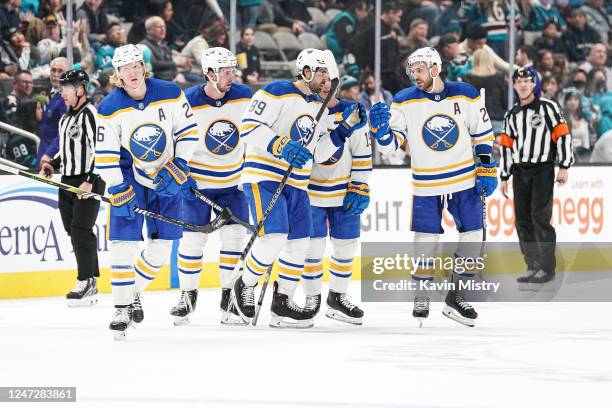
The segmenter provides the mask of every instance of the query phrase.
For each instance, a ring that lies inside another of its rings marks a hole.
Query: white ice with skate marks
[[[464,327],[442,316],[442,303],[432,303],[430,316],[421,330],[411,315],[412,303],[364,303],[364,325],[360,327],[340,323],[324,317],[324,304],[312,330],[281,330],[268,328],[270,296],[264,306],[258,327],[228,327],[219,325],[220,290],[200,290],[197,309],[189,326],[174,327],[169,311],[179,298],[179,291],[146,292],[143,301],[145,320],[138,328],[129,330],[126,342],[115,342],[107,327],[112,315],[111,297],[102,295],[100,304],[92,308],[69,309],[61,298],[0,302],[0,386],[77,386],[77,404],[51,404],[55,407],[354,407],[522,407],[578,407],[589,401],[589,407],[609,407],[609,387],[612,382],[612,345],[611,303],[475,303],[479,316],[476,328]],[[359,294],[359,283],[352,283],[350,293]],[[20,407],[41,406],[23,403]]]

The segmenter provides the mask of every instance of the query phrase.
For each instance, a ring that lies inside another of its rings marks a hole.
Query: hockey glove
[[[312,158],[311,152],[297,141],[293,141],[290,137],[285,136],[283,137],[277,137],[270,145],[269,149],[274,156],[285,160],[293,167],[300,169]]]
[[[476,171],[476,189],[479,195],[484,191],[487,197],[491,195],[496,189],[498,184],[496,163],[493,159],[490,163],[481,163],[477,166]]]
[[[345,109],[342,114],[342,120],[339,122],[337,127],[331,133],[331,137],[334,145],[338,147],[342,146],[345,142],[353,133],[355,131],[364,127],[367,122],[367,116],[364,105],[360,103],[353,104]]]
[[[187,162],[183,159],[179,158],[175,158],[168,161],[159,172],[153,183],[157,185],[156,190],[160,196],[174,196],[181,191],[186,198],[190,194],[189,187],[193,185],[189,183],[189,168]],[[195,198],[192,194],[192,199]]]
[[[132,186],[125,182],[119,184],[108,188],[110,194],[109,201],[112,206],[111,209],[112,214],[117,216],[124,217],[131,221],[135,216],[135,209],[137,205],[135,192]]]
[[[378,102],[371,107],[370,114],[370,132],[372,137],[376,139],[378,143],[385,146],[389,144],[393,139],[390,128],[389,122],[391,115],[389,106],[382,102]]]
[[[353,215],[357,216],[362,214],[364,210],[368,207],[370,201],[369,192],[369,187],[367,183],[353,181],[348,184],[347,193],[344,199],[343,204],[344,211],[346,215]]]

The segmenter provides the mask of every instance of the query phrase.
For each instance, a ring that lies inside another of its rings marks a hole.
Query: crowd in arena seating
[[[496,133],[503,133],[503,118],[508,106],[508,89],[510,22],[513,14],[517,29],[514,40],[516,45],[515,67],[528,66],[537,71],[538,83],[536,92],[559,103],[570,126],[577,162],[612,162],[612,79],[610,33],[612,3],[608,0],[517,0],[513,13],[507,0],[384,0],[382,4],[381,99],[389,103],[394,93],[412,84],[405,73],[406,58],[411,52],[423,46],[436,46],[443,60],[442,76],[447,80],[468,82],[484,90],[486,104]],[[375,103],[374,60],[374,2],[370,0],[237,0],[237,33],[229,33],[230,0],[74,0],[72,31],[73,61],[93,78],[89,93],[96,104],[113,88],[108,78],[112,73],[111,59],[115,48],[129,42],[137,44],[143,49],[147,66],[155,77],[176,82],[182,86],[203,82],[199,59],[205,49],[216,46],[230,47],[230,37],[234,37],[241,81],[257,87],[274,78],[291,78],[295,73],[293,60],[301,49],[311,47],[331,49],[344,75],[341,86],[344,97],[361,100],[367,107]],[[0,11],[0,121],[15,124],[36,134],[56,90],[50,82],[52,61],[67,55],[68,29],[65,0],[1,0]],[[22,139],[0,130],[0,147],[4,156]],[[407,163],[408,157],[386,158],[388,164]],[[36,154],[21,157],[26,165],[35,166]]]

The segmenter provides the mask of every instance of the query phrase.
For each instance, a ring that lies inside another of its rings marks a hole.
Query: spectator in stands
[[[301,10],[302,12],[295,10],[291,10],[292,6],[296,6],[295,2],[286,0],[265,0],[266,7],[270,12],[272,21],[277,27],[276,29],[282,29],[291,31],[296,35],[298,35],[305,31],[311,31],[308,22],[311,18],[307,8]]]
[[[473,55],[473,67],[470,73],[465,76],[464,80],[479,89],[485,89],[485,105],[490,118],[494,133],[499,134],[503,132],[503,122],[506,111],[507,103],[507,89],[508,85],[504,75],[498,72],[495,68],[491,55],[482,49],[479,49]]]
[[[257,20],[259,16],[261,8],[262,2],[261,0],[237,0],[238,27],[241,29],[247,26],[253,27],[257,24]]]
[[[147,47],[151,52],[152,56],[151,61],[154,75],[161,80],[174,81],[180,84],[186,83],[185,77],[178,72],[178,68],[191,69],[191,60],[186,58],[181,58],[174,62],[172,51],[165,41],[166,31],[165,21],[161,17],[153,16],[147,19],[145,23],[145,28],[148,36],[140,43]]]
[[[381,78],[390,92],[395,93],[404,88],[409,86],[410,84],[404,71],[401,66],[401,62],[399,54],[399,33],[397,30],[396,25],[400,22],[403,11],[402,7],[395,1],[387,1],[382,4],[381,27]],[[372,71],[374,64],[374,26],[369,26],[355,38],[353,52],[362,68],[368,68]]]
[[[581,101],[581,109],[587,121],[599,121],[599,112],[587,96],[587,83],[588,75],[583,69],[578,68],[570,73],[568,82],[563,92],[564,94],[568,92],[574,93],[574,92],[579,94]]]
[[[553,54],[554,62],[554,67],[553,72],[560,84],[564,84],[567,78],[569,70],[569,63],[566,56],[563,54]]]
[[[463,53],[471,57],[476,50],[483,49],[490,54],[494,62],[496,69],[501,72],[508,72],[509,68],[509,64],[497,55],[494,50],[487,45],[487,37],[488,33],[486,29],[479,25],[471,25],[466,32],[466,39],[459,45],[460,49],[460,53]]]
[[[558,96],[560,88],[559,83],[556,77],[552,73],[548,72],[548,73],[543,74],[542,83],[542,96],[544,97],[558,102]]]
[[[440,9],[435,1],[425,0],[404,0],[401,2],[405,5],[403,17],[401,21],[401,27],[405,29],[409,27],[414,20],[419,19],[425,20],[428,25],[428,30],[427,38],[432,37],[435,33],[434,25],[440,14]]]
[[[226,27],[223,23],[217,22],[206,28],[204,32],[204,37],[210,47],[220,47],[229,48],[229,38],[228,32]]]
[[[587,18],[583,9],[576,9],[571,12],[571,17],[569,27],[562,35],[562,39],[565,45],[567,54],[570,62],[575,62],[579,63],[585,61],[590,49],[593,44],[601,42],[600,36],[597,31],[587,24]]]
[[[30,67],[30,46],[21,32],[13,28],[9,30],[8,42],[3,40],[0,54],[0,58],[5,66],[10,64],[20,70],[28,70]]]
[[[19,10],[21,4],[21,0],[2,0],[2,4],[0,7],[0,33],[3,38],[7,36],[11,28],[18,30],[20,25],[20,21]]]
[[[125,30],[119,22],[113,22],[108,25],[105,36],[107,43],[98,50],[96,58],[96,66],[98,69],[109,70],[113,70],[112,59],[115,49],[127,43],[127,38]]]
[[[34,169],[36,166],[36,143],[31,139],[15,134],[6,134],[5,157],[12,162]],[[39,126],[38,125],[42,117],[42,108],[40,103],[35,100],[30,100],[22,103],[17,107],[14,118],[10,123],[19,128],[34,134],[38,134]]]
[[[400,39],[400,58],[402,61],[413,52],[418,49],[429,45],[429,42],[427,38],[428,28],[428,24],[425,20],[418,18],[411,21],[409,31],[406,37]]]
[[[109,25],[108,15],[100,9],[103,0],[85,0],[85,1],[78,10],[76,14],[76,20],[83,20],[87,21],[85,32],[88,37],[90,45],[96,50],[104,43],[107,41],[107,28]]]
[[[604,71],[606,76],[606,86],[607,90],[612,90],[612,68],[607,65],[608,51],[604,43],[593,44],[587,58],[587,62],[579,66],[588,73],[593,69],[600,69]]]
[[[59,78],[70,68],[67,58],[59,57],[50,62],[50,69],[51,97],[44,110],[39,132],[40,140],[39,148],[37,154],[37,165],[40,167],[41,162],[50,162],[51,160],[59,150],[59,120],[67,108],[59,91]]]
[[[356,102],[358,100],[360,92],[360,88],[359,83],[357,79],[349,75],[345,75],[341,77],[339,86],[340,90],[340,94],[339,94],[341,98]]]
[[[164,22],[164,27],[166,27],[166,36],[165,40],[170,48],[182,47],[185,43],[178,40],[180,33],[175,23],[169,26],[168,22],[172,19],[174,12],[173,5],[170,0],[149,0],[147,3],[147,10],[145,14],[145,17],[138,21],[134,22],[127,36],[128,43],[136,44],[141,42],[147,35],[146,22],[149,18],[154,16],[161,17]]]
[[[21,8],[20,8],[23,13],[28,14],[37,15],[39,11],[40,5],[40,0],[22,0],[21,3]]]
[[[608,44],[609,33],[612,28],[610,23],[609,14],[604,7],[604,0],[586,0],[584,5],[580,9],[586,14],[588,26],[592,27],[599,33],[602,43]]]
[[[14,76],[11,93],[5,96],[0,99],[0,121],[8,123],[14,123],[16,113],[20,104],[31,99],[33,88],[33,79],[31,73],[28,71],[18,71]]]
[[[443,0],[440,2],[442,11],[441,13],[434,23],[434,33],[441,36],[449,32],[445,30],[451,25],[459,27],[459,33],[461,33],[461,28],[459,24],[459,15],[462,5],[462,0]],[[458,41],[461,38],[457,38]]]
[[[354,57],[349,51],[351,42],[355,36],[358,24],[363,21],[368,17],[368,6],[366,0],[351,0],[346,9],[340,13],[331,21],[326,33],[328,47],[332,52],[338,64],[342,63],[355,64]]]
[[[181,51],[181,56],[182,56],[196,62],[196,63],[192,64],[190,73],[199,77],[203,77],[203,75],[200,63],[197,63],[201,61],[201,57],[204,51],[210,47],[208,43],[205,38],[207,34],[208,27],[201,29],[200,34],[191,39],[185,46]]]
[[[606,87],[606,70],[599,68],[595,68],[588,74],[587,90],[587,94],[592,104],[596,107],[599,112],[599,124],[597,130],[597,135],[600,136],[602,135],[612,128],[612,91]]]
[[[443,80],[455,81],[470,72],[472,65],[471,59],[465,54],[460,54],[459,42],[455,36],[451,34],[445,34],[440,38],[436,47],[442,60],[442,68],[440,75]]]
[[[108,95],[113,88],[109,75],[101,71],[92,76],[91,83],[95,88],[93,95],[100,94],[104,96]]]
[[[260,56],[259,51],[254,44],[254,40],[255,40],[253,27],[247,26],[242,29],[240,40],[236,47],[236,57],[238,66],[242,73],[242,79],[244,83],[253,84],[257,83],[259,81],[260,63]]]
[[[535,3],[527,13],[527,18],[528,22],[525,26],[525,30],[530,31],[542,31],[547,23],[553,23],[564,31],[567,26],[565,21],[553,3],[553,0],[539,0],[539,3]]]
[[[521,45],[517,50],[515,58],[515,61],[518,66],[528,68],[535,76],[536,81],[536,85],[533,93],[537,96],[541,96],[541,76],[536,67],[534,62],[537,58],[537,50],[533,46],[529,45]]]
[[[588,162],[591,149],[591,131],[589,128],[589,124],[585,117],[581,104],[580,92],[574,88],[569,88],[564,91],[564,101],[563,103],[564,115],[570,129],[570,133],[572,138],[572,144],[574,151],[574,156],[577,162]]]
[[[491,0],[478,0],[466,6],[466,7],[460,15],[470,24],[476,24],[481,26],[487,31],[487,45],[493,49],[495,53],[505,59],[507,58],[508,50],[509,22],[510,10],[505,1]],[[520,26],[520,13],[517,9],[515,16],[517,26]]]
[[[65,48],[66,44],[65,39],[61,38],[61,28],[57,20],[52,14],[43,19],[44,26],[43,37],[37,44],[37,50],[40,56],[40,64],[48,64],[48,62],[60,55],[61,51]],[[86,20],[79,20],[73,24],[73,37],[72,41],[74,49],[79,51],[79,54],[85,57],[88,55],[89,43],[85,32],[86,24]],[[80,59],[75,58],[75,61],[79,61]]]
[[[66,21],[64,14],[62,0],[43,0],[42,7],[40,7],[39,16],[44,22],[45,18],[52,15],[60,28],[60,38],[65,37]]]
[[[370,71],[367,70],[362,73],[361,81],[361,88],[364,90],[359,94],[358,101],[364,105],[369,112],[371,106],[378,102],[383,102],[390,106],[393,100],[393,95],[387,90],[383,88],[383,80],[380,84],[380,93],[379,98],[376,98],[375,79],[374,74]]]
[[[536,49],[541,50],[548,50],[554,53],[565,53],[565,46],[562,40],[558,34],[558,29],[557,24],[553,21],[549,21],[544,24],[542,36],[535,39],[533,44]]]
[[[554,68],[554,60],[553,53],[548,50],[544,49],[538,51],[538,61],[536,65],[538,71],[543,75],[546,73],[552,73]]]

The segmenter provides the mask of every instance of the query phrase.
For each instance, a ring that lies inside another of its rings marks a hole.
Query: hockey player
[[[197,126],[190,106],[180,88],[172,83],[151,78],[145,68],[142,52],[136,45],[129,44],[116,49],[112,62],[115,70],[112,80],[117,87],[102,101],[98,109],[98,125],[96,155],[96,169],[107,183],[111,202],[108,230],[111,262],[110,271],[113,297],[116,310],[110,325],[117,339],[123,338],[126,330],[134,320],[137,324],[143,315],[138,316],[139,307],[135,284],[141,291],[157,273],[170,256],[172,240],[182,237],[182,229],[172,224],[146,219],[148,240],[145,251],[138,253],[138,243],[142,239],[144,216],[134,213],[134,207],[138,206],[175,218],[180,218],[182,200],[183,196],[192,198],[190,188],[196,184],[189,176],[188,163],[197,144]]]
[[[298,75],[294,82],[281,80],[272,82],[256,92],[242,120],[241,134],[246,144],[246,159],[240,182],[244,190],[253,219],[259,221],[268,205],[289,165],[294,167],[282,192],[267,218],[261,231],[246,259],[243,272],[234,285],[236,304],[242,317],[247,321],[254,316],[254,288],[260,278],[279,255],[279,282],[275,282],[271,310],[272,318],[270,323],[271,327],[312,327],[312,312],[305,310],[293,302],[292,297],[303,270],[305,256],[312,231],[312,221],[307,189],[313,160],[322,162],[330,158],[355,128],[365,125],[365,121],[352,126],[345,122],[353,111],[352,107],[343,112],[341,126],[331,132],[327,131],[327,115],[317,124],[315,119],[323,101],[316,95],[330,79],[328,68],[337,71],[331,52],[305,48],[299,55],[296,62]]]
[[[330,262],[330,288],[326,302],[328,307],[326,317],[358,325],[362,324],[363,311],[353,303],[347,293],[349,280],[352,274],[353,260],[357,248],[360,231],[360,215],[369,205],[369,188],[367,183],[372,169],[372,154],[370,137],[365,127],[356,131],[329,159],[322,163],[314,163],[308,189],[308,193],[311,204],[313,230],[302,276],[306,301],[305,308],[317,314],[321,301],[321,282],[323,274],[323,260],[327,236],[329,235],[333,250]],[[348,108],[355,108],[356,102],[333,96],[328,105],[331,123],[338,122],[342,119],[342,112]],[[324,99],[330,91],[327,83],[319,96]],[[365,107],[360,104],[356,107],[365,119]]]
[[[412,179],[413,195],[411,228],[415,233],[414,238],[416,254],[424,256],[412,278],[417,281],[432,281],[434,272],[433,249],[443,231],[441,224],[442,211],[446,208],[454,218],[459,234],[459,243],[455,256],[455,265],[463,265],[466,258],[476,258],[479,254],[483,226],[481,194],[491,195],[497,186],[496,164],[491,156],[493,136],[491,122],[478,91],[473,86],[463,83],[445,82],[440,79],[441,59],[435,48],[427,47],[416,50],[408,59],[407,73],[414,79],[416,86],[403,90],[396,94],[390,112],[388,107],[381,103],[374,105],[370,113],[371,133],[383,153],[396,149],[407,141],[412,153]],[[444,315],[468,326],[474,326],[477,314],[473,307],[465,301],[463,293],[459,290],[450,290],[445,299]],[[429,297],[426,289],[416,292],[413,315],[420,322],[429,315]],[[458,282],[472,279],[475,271],[454,267],[453,281],[458,289]]]
[[[236,217],[249,221],[249,216],[247,203],[242,191],[238,191],[238,184],[244,160],[244,146],[238,130],[239,121],[249,103],[252,93],[248,86],[233,83],[235,76],[236,58],[229,50],[219,47],[207,49],[202,55],[201,64],[207,82],[204,86],[200,85],[187,89],[185,93],[200,127],[197,147],[189,164],[190,170],[200,192],[224,207],[228,207]],[[207,234],[184,230],[179,246],[178,255],[178,268],[180,285],[182,293],[180,301],[171,311],[171,315],[175,316],[175,325],[189,322],[189,316],[195,309],[202,266],[203,250],[208,238]],[[233,222],[220,229],[221,248],[219,259],[222,291],[221,304],[222,312],[226,312],[232,284],[231,274],[243,250],[246,231],[244,227]],[[209,223],[212,208],[200,200],[184,201],[182,220],[199,225]],[[242,319],[234,313],[222,313],[222,323],[243,323]]]

